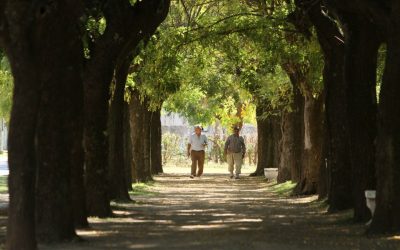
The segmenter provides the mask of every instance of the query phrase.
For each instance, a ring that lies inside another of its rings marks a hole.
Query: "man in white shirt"
[[[207,146],[208,142],[207,138],[206,136],[201,134],[202,130],[203,129],[199,126],[195,126],[195,133],[190,136],[189,138],[189,142],[187,148],[187,153],[188,157],[191,156],[192,163],[191,168],[191,173],[190,178],[194,178],[195,176],[200,177],[203,173],[204,164],[205,156],[205,147]],[[196,171],[197,169],[197,173],[196,175]]]

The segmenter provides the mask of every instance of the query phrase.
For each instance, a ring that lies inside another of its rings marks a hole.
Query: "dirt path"
[[[277,249],[319,249],[400,249],[400,241],[393,239],[369,239],[361,235],[364,230],[363,225],[354,225],[347,221],[348,214],[334,215],[323,214],[323,210],[314,203],[309,203],[316,197],[299,198],[293,199],[279,198],[272,194],[270,185],[260,178],[254,178],[246,177],[240,180],[229,180],[226,175],[211,174],[205,176],[201,179],[192,180],[182,175],[164,175],[156,178],[156,182],[149,192],[140,196],[135,196],[136,204],[120,204],[116,206],[117,218],[101,219],[90,219],[92,230],[79,231],[79,235],[86,241],[60,245],[40,246],[45,250],[69,249],[73,250],[128,249]]]

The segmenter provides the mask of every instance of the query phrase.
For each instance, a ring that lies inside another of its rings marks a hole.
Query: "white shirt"
[[[189,143],[191,146],[191,150],[198,151],[200,151],[205,150],[205,146],[206,145],[203,145],[208,143],[207,137],[206,136],[202,134],[199,136],[197,136],[194,132],[189,138]]]

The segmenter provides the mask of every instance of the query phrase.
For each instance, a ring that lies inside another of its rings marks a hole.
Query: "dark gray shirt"
[[[228,137],[225,143],[225,145],[224,149],[230,153],[243,153],[243,155],[246,151],[246,148],[244,140],[245,139],[241,136],[237,136],[234,134]]]

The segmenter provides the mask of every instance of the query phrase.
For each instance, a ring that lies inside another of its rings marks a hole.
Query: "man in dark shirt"
[[[234,128],[234,134],[230,135],[227,139],[225,143],[224,152],[224,154],[226,157],[228,165],[228,169],[230,173],[230,178],[236,177],[234,178],[236,179],[240,179],[239,175],[241,174],[241,168],[243,163],[243,159],[245,155],[246,151],[246,147],[245,145],[244,138],[243,137],[239,135],[240,129],[237,125]],[[234,169],[235,171],[235,177],[234,174]]]

